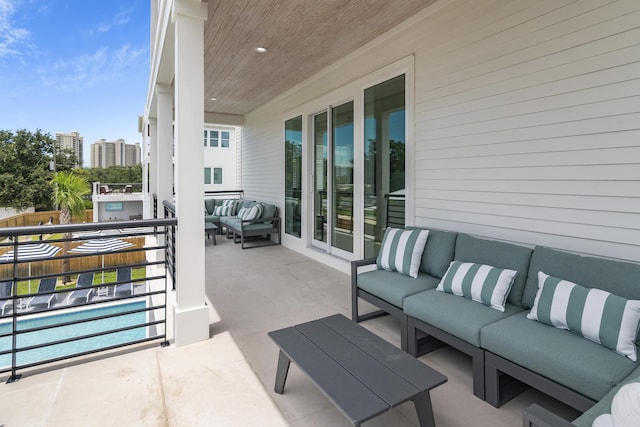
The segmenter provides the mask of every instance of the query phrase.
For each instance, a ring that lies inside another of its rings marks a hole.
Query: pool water
[[[35,349],[17,352],[17,365],[28,364],[112,346],[146,338],[146,326],[128,330]],[[17,347],[19,348],[81,336],[146,323],[146,312],[135,313],[71,325],[64,326],[17,335]],[[145,300],[128,303],[88,309],[58,314],[22,319],[18,320],[18,330],[27,329],[58,324],[78,320],[141,309],[146,307]],[[0,351],[7,351],[11,349],[12,337],[8,336],[0,338]],[[11,354],[0,355],[0,368],[11,366]],[[10,333],[12,329],[12,322],[0,323],[0,334]]]

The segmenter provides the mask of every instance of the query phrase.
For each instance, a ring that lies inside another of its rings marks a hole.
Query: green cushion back
[[[237,211],[238,211],[243,208],[249,208],[253,206],[256,202],[252,200],[243,199],[237,207]]]
[[[532,251],[530,248],[508,243],[491,240],[476,238],[460,232],[457,237],[455,251],[455,260],[465,262],[484,264],[504,269],[516,270],[517,272],[510,292],[507,301],[516,305],[521,305],[522,297]]]
[[[430,230],[429,236],[422,257],[421,270],[435,277],[442,278],[454,257],[456,240],[458,233],[439,230]]]
[[[635,300],[640,300],[640,265],[626,262],[594,257],[583,256],[539,246],[534,249],[522,302],[524,308],[532,308],[538,288],[538,271],[542,271],[548,275],[573,282],[588,288],[598,288],[625,298]]]
[[[276,206],[272,204],[266,203],[262,203],[264,208],[262,216],[264,218],[270,218],[275,216],[276,208]]]
[[[206,210],[209,215],[213,214],[214,209],[215,205],[215,199],[206,199],[204,200],[205,208]]]

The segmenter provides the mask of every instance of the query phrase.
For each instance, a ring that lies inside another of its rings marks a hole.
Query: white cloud
[[[14,56],[20,56],[24,50],[30,43],[31,34],[27,29],[17,26],[13,21],[13,17],[19,5],[18,0],[0,0],[0,60],[6,58]]]
[[[130,8],[131,9],[121,9],[109,22],[99,25],[96,30],[99,32],[108,32],[111,28],[126,25],[130,20],[131,15],[134,9]]]
[[[147,49],[132,49],[129,44],[118,47],[103,47],[90,54],[77,57],[70,60],[61,60],[47,67],[38,69],[40,77],[40,86],[52,88],[57,91],[71,91],[87,89],[98,86],[105,82],[125,76],[132,69],[138,69],[140,60],[146,56]]]

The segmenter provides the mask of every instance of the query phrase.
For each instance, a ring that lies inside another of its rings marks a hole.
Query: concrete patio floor
[[[160,348],[158,344],[80,359],[57,365],[24,372],[22,380],[12,384],[0,384],[0,426],[239,426],[350,426],[345,418],[293,364],[290,370],[283,395],[273,393],[273,388],[278,350],[267,336],[267,331],[337,313],[350,317],[350,299],[349,276],[280,246],[246,250],[219,236],[217,247],[206,241],[206,293],[211,306],[210,340],[188,346]],[[482,426],[520,426],[523,409],[535,402],[566,416],[576,415],[574,411],[538,392],[529,390],[498,409],[474,397],[471,391],[471,366],[469,357],[446,346],[419,359],[448,376],[449,381],[431,392],[436,424],[441,427]],[[413,405],[406,403],[364,424],[368,426],[417,426],[418,422]],[[399,323],[388,316],[361,323],[365,327],[399,347]]]

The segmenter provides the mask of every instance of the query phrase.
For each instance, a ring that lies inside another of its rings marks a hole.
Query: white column
[[[204,214],[203,150],[202,135],[204,124],[204,21],[206,17],[206,5],[197,0],[175,0],[173,15],[175,27],[175,172],[176,214],[178,218],[178,230],[176,240],[177,275],[176,280],[176,302],[174,306],[174,339],[177,346],[189,344],[209,338],[209,326],[208,309],[205,303]]]
[[[157,127],[157,120],[149,118],[145,122],[143,131],[146,141],[148,141],[149,152],[148,165],[149,194],[150,204],[153,204],[153,195],[158,193],[158,182],[157,178],[158,162],[158,150]],[[153,206],[150,206],[147,218],[153,218]]]
[[[167,85],[158,84],[156,87],[157,99],[157,125],[156,134],[157,145],[155,177],[157,189],[156,193],[158,198],[159,219],[163,217],[162,201],[165,200],[171,201],[173,197],[173,95],[173,89]]]

